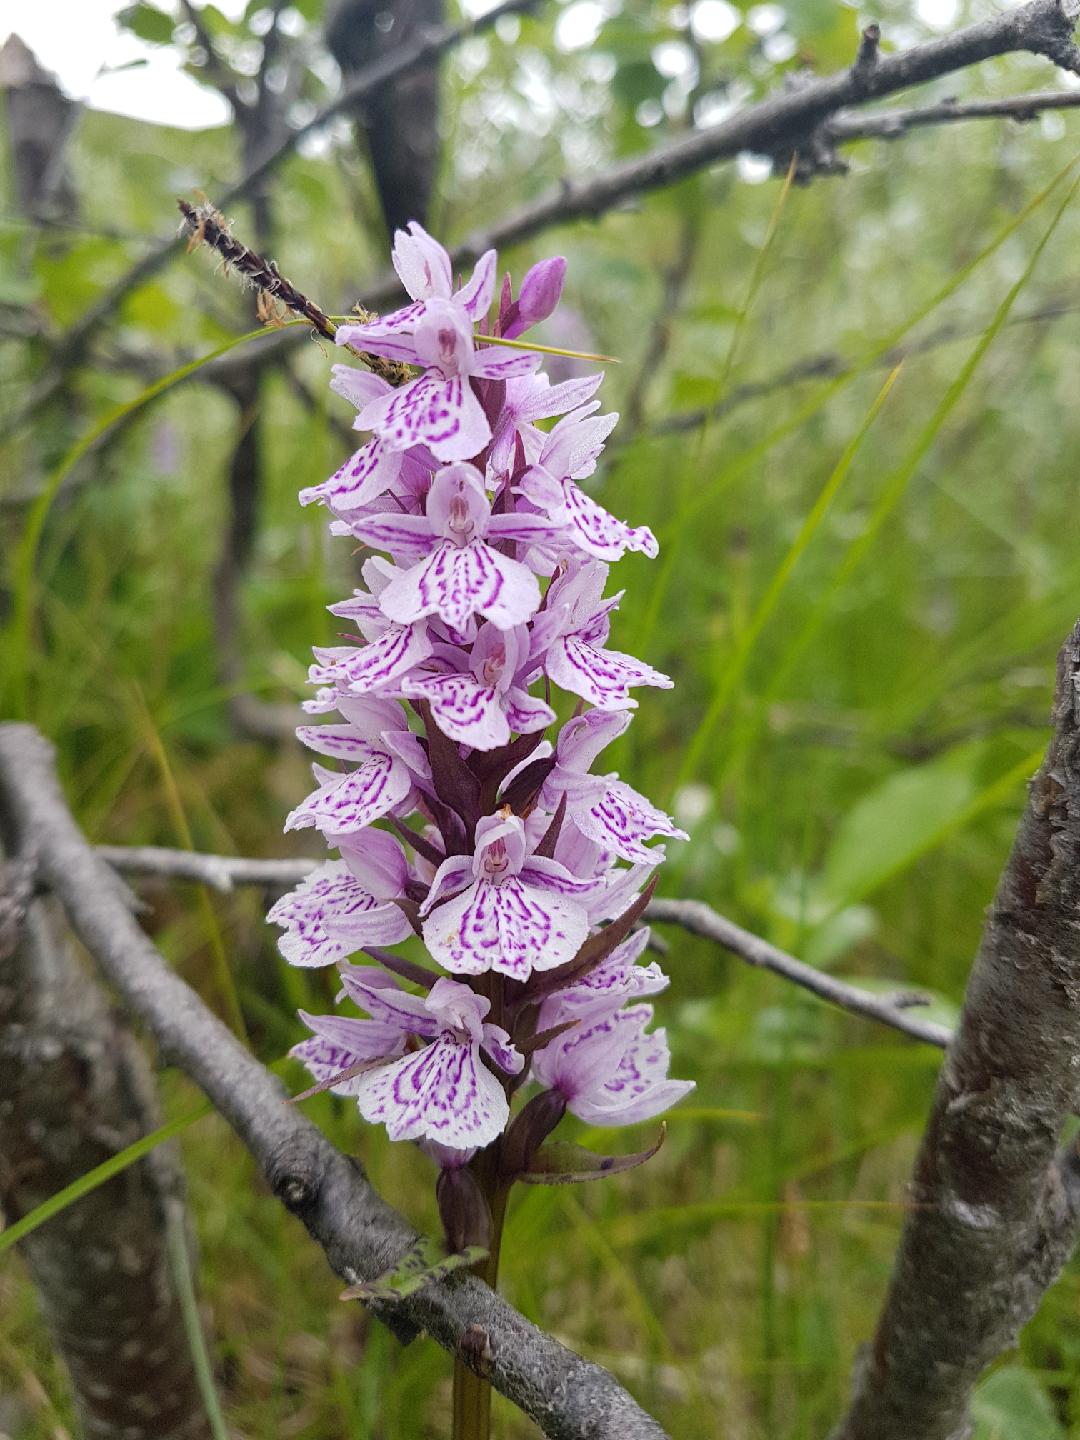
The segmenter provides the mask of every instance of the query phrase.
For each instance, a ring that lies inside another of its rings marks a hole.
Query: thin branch
[[[226,220],[211,204],[197,209],[181,198],[176,202],[190,237],[189,249],[204,244],[221,256],[227,269],[231,268],[262,296],[268,306],[280,305],[298,317],[309,321],[315,331],[329,341],[334,342],[338,327],[321,308],[282,274],[276,264],[253,251],[234,236]],[[403,364],[348,346],[349,350],[376,374],[394,385],[401,385],[413,373]],[[267,312],[267,320],[273,322],[273,310]]]
[[[908,1013],[907,1007],[920,998],[905,995],[898,997],[875,995],[839,980],[791,956],[759,937],[743,929],[702,902],[656,899],[649,904],[646,915],[652,921],[676,924],[691,933],[716,943],[752,966],[768,970],[846,1011],[883,1024],[925,1043],[945,1049],[952,1038],[949,1028]]]
[[[165,1059],[183,1069],[224,1115],[258,1163],[275,1194],[303,1222],[338,1275],[350,1285],[374,1278],[403,1256],[415,1239],[415,1232],[370,1186],[359,1163],[339,1153],[296,1108],[284,1104],[285,1090],[247,1051],[168,965],[134,921],[119,896],[113,872],[91,848],[73,821],[58,785],[51,747],[31,726],[0,725],[0,810],[17,854],[38,857],[39,876],[62,903],[73,929],[132,1012],[153,1034]],[[485,1331],[491,1383],[555,1440],[664,1440],[664,1432],[607,1372],[577,1356],[528,1321],[474,1276],[433,1286],[378,1312],[403,1334],[425,1330],[451,1353],[474,1354],[463,1337]]]
[[[1080,1225],[1080,1155],[1075,1142],[1060,1152],[1061,1133],[1080,1103],[1080,817],[1080,623],[1059,655],[1053,732],[1045,759],[1030,788],[1028,802],[993,902],[966,992],[961,1020],[942,1071],[912,1178],[911,1198],[891,1283],[875,1337],[856,1373],[853,1405],[834,1440],[948,1440],[970,1434],[969,1398],[982,1369],[1013,1344],[1074,1248]]]
[[[209,32],[203,23],[200,10],[189,0],[180,0],[180,9],[185,19],[192,26],[198,46],[204,51],[206,58],[203,68],[207,77],[228,103],[236,120],[241,120],[248,108],[240,96],[237,86],[238,77],[219,52]]]
[[[839,115],[825,123],[825,132],[834,143],[845,144],[868,138],[891,140],[900,137],[912,129],[984,118],[1013,120],[1026,123],[1046,112],[1080,107],[1080,90],[1042,92],[971,102],[961,102],[954,98],[923,107],[880,111],[861,116]]]
[[[122,846],[100,845],[95,847],[96,854],[118,873],[167,880],[189,881],[204,884],[222,893],[231,893],[238,886],[257,886],[286,889],[298,883],[309,875],[318,862],[306,859],[250,859],[152,846]]]
[[[1072,36],[1078,10],[1077,0],[1031,0],[1026,4],[905,51],[880,56],[871,72],[856,75],[853,68],[774,94],[721,123],[624,162],[590,178],[563,183],[454,250],[455,264],[470,260],[489,248],[518,242],[547,227],[601,214],[631,196],[669,185],[699,169],[748,151],[773,154],[786,147],[797,151],[829,119],[842,110],[919,85],[999,55],[1017,52],[1041,54],[1066,69],[1080,74]],[[382,286],[371,287],[372,304],[382,303]]]
[[[724,398],[714,405],[674,414],[648,425],[643,434],[649,438],[685,433],[721,419],[743,405],[809,381],[834,379],[851,374],[866,363],[877,369],[891,369],[901,362],[948,344],[982,334],[986,329],[985,321],[964,326],[951,322],[936,328],[923,338],[906,345],[897,345],[872,356],[868,362],[860,356],[844,356],[832,351],[821,352],[804,357],[774,374],[733,388]],[[1008,327],[1044,323],[1075,313],[1080,309],[1080,297],[1065,295],[1024,313],[1010,316],[1006,323]],[[620,447],[617,437],[608,447],[608,455]]]
[[[694,269],[702,228],[700,211],[692,209],[681,218],[680,233],[675,256],[664,272],[661,298],[652,322],[647,328],[647,346],[638,370],[629,388],[623,412],[623,440],[631,443],[640,433],[645,413],[647,396],[652,383],[667,357],[676,331],[680,308]]]
[[[951,1035],[947,1028],[907,1013],[908,1007],[921,1002],[921,997],[904,996],[899,999],[872,994],[819,971],[738,926],[702,902],[654,899],[644,911],[647,920],[678,925],[688,931],[719,944],[751,965],[768,970],[847,1011],[884,1024],[918,1040],[944,1049]],[[269,888],[289,888],[310,874],[317,862],[308,859],[264,860],[231,857],[150,846],[141,847],[99,846],[96,853],[120,873],[203,883],[227,894],[238,885],[260,885]]]

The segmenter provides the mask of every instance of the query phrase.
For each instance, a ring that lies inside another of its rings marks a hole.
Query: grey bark
[[[74,198],[64,159],[67,143],[78,108],[61,90],[54,76],[40,66],[33,54],[17,34],[10,35],[0,50],[0,90],[5,93],[7,127],[18,207],[26,216],[35,217],[61,211],[71,220]]]
[[[1076,1244],[1080,1222],[1080,1156],[1074,1143],[1059,1151],[1064,1124],[1080,1105],[1080,624],[1060,652],[1051,741],[1043,765],[1031,784],[1028,803],[989,914],[966,994],[960,1024],[948,1051],[915,1167],[910,1196],[912,1202],[876,1335],[857,1372],[851,1409],[833,1440],[961,1440],[970,1433],[969,1396],[984,1366],[1013,1344]]]
[[[85,1196],[26,1237],[19,1248],[28,1265],[54,1343],[68,1370],[82,1433],[92,1440],[204,1440],[209,1431],[173,1282],[165,1236],[168,1225],[183,1225],[182,1188],[175,1158],[164,1147]],[[31,899],[28,870],[11,861],[0,873],[4,918],[0,925],[0,1209],[13,1222],[160,1123],[154,1112],[153,1089],[146,1060],[75,957],[54,900]]]
[[[368,1184],[361,1165],[339,1153],[299,1111],[286,1105],[284,1088],[242,1046],[181,979],[173,973],[133,919],[120,881],[83,838],[67,809],[55,775],[51,747],[31,726],[0,724],[0,813],[21,853],[37,856],[38,876],[61,902],[72,928],[131,1010],[154,1036],[165,1059],[181,1068],[215,1104],[257,1161],[278,1199],[301,1219],[337,1274],[351,1284],[377,1276],[398,1260],[415,1240],[415,1232]],[[468,1276],[433,1286],[379,1314],[403,1334],[425,1330],[452,1354],[460,1349],[468,1363],[483,1364],[492,1384],[556,1440],[664,1440],[664,1431],[605,1370],[582,1359],[537,1328],[475,1277]],[[475,1346],[461,1345],[467,1331],[473,1340],[479,1327],[493,1352],[489,1373]]]
[[[383,217],[390,235],[413,219],[426,226],[439,160],[439,62],[435,57],[428,64],[417,67],[355,107],[358,136],[369,153]],[[335,0],[326,25],[327,46],[349,81],[374,59],[382,58],[440,28],[445,21],[445,0],[401,0],[392,7],[383,0]]]

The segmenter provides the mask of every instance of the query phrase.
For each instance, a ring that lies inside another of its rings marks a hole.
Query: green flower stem
[[[492,1389],[489,1381],[482,1378],[470,1368],[459,1350],[454,1359],[453,1393],[453,1440],[490,1440],[490,1422]],[[486,1162],[477,1175],[491,1208],[492,1225],[487,1257],[477,1265],[475,1273],[493,1290],[496,1286],[509,1186],[500,1180],[497,1173],[497,1146],[493,1146],[480,1157]]]

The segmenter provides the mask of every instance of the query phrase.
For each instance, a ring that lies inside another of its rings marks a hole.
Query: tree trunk
[[[162,1147],[74,1203],[27,1236],[19,1247],[30,1269],[52,1338],[69,1371],[82,1432],[95,1440],[200,1440],[210,1435],[172,1277],[167,1230],[185,1225],[180,1177],[174,1157]],[[146,1058],[82,968],[52,902],[29,900],[15,864],[0,868],[0,899],[6,899],[0,922],[0,1205],[11,1223],[158,1124]]]

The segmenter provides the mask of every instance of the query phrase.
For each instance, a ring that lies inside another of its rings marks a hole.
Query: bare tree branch
[[[985,1366],[1012,1345],[1073,1249],[1080,1227],[1080,1154],[1075,1143],[1059,1152],[1063,1128],[1080,1103],[1080,697],[1080,623],[1060,653],[1052,735],[1043,765],[1033,781],[1012,852],[998,885],[970,979],[959,1027],[948,1053],[914,1170],[912,1196],[891,1283],[873,1342],[857,1371],[852,1409],[835,1433],[835,1440],[955,1440],[970,1433],[968,1406],[971,1390]]]
[[[906,1013],[913,1006],[923,1003],[923,996],[905,994],[895,997],[875,995],[819,971],[738,926],[702,902],[654,899],[644,912],[647,920],[675,925],[717,943],[751,965],[768,970],[851,1013],[883,1023],[915,1039],[943,1048],[951,1037],[948,1028]],[[199,853],[159,847],[98,846],[97,854],[119,873],[200,882],[227,893],[239,885],[260,885],[270,888],[288,888],[309,875],[317,862],[310,860],[259,860]]]
[[[901,362],[948,344],[985,333],[986,321],[966,325],[950,322],[936,328],[919,340],[890,347],[866,358],[827,351],[806,356],[772,375],[734,387],[716,404],[667,416],[648,425],[642,435],[650,437],[684,433],[721,419],[739,407],[802,383],[839,378],[853,373],[867,363],[875,369],[891,369]],[[1077,312],[1080,307],[1080,295],[1061,295],[1024,313],[1008,316],[1006,327],[1046,323]],[[608,456],[621,447],[619,439],[614,437],[607,450]]]
[[[192,28],[198,46],[204,51],[206,58],[202,67],[207,77],[229,105],[235,119],[239,120],[248,108],[241,98],[237,87],[238,77],[221,55],[202,19],[200,8],[195,6],[191,0],[180,0],[180,10],[187,22]]]
[[[839,980],[787,954],[756,935],[743,929],[700,901],[653,899],[646,911],[646,918],[661,923],[673,923],[690,932],[718,944],[750,965],[767,970],[850,1012],[886,1025],[920,1041],[943,1048],[948,1045],[952,1034],[946,1027],[908,1013],[907,1006],[922,1003],[922,997],[906,995],[891,997],[873,994]]]
[[[303,139],[322,129],[333,117],[352,108],[416,68],[427,64],[470,36],[490,30],[502,16],[529,11],[539,0],[507,0],[471,22],[426,33],[366,68],[306,124],[291,131],[237,181],[216,197],[222,208],[256,191],[269,173],[289,155]],[[170,234],[161,239],[95,301],[56,343],[53,368],[44,376],[13,423],[16,428],[62,387],[65,375],[80,362],[94,333],[112,317],[123,298],[143,284],[181,252],[176,237]]]
[[[284,1089],[245,1049],[166,963],[130,915],[117,889],[116,877],[83,838],[68,811],[56,779],[51,747],[31,726],[0,725],[0,809],[20,856],[37,856],[40,877],[59,899],[75,932],[129,1008],[153,1034],[165,1059],[181,1068],[215,1104],[256,1159],[275,1194],[303,1222],[338,1275],[351,1285],[382,1273],[409,1249],[416,1232],[371,1189],[359,1164],[339,1153],[300,1112],[284,1103]],[[399,1328],[425,1330],[445,1348],[479,1367],[490,1350],[491,1383],[536,1422],[552,1440],[665,1440],[662,1428],[641,1410],[609,1373],[579,1357],[533,1325],[474,1276],[430,1287],[378,1313]],[[470,1344],[476,1337],[479,1328],[487,1344]]]
[[[836,144],[846,144],[867,138],[896,139],[913,129],[979,119],[1011,119],[1021,123],[1032,121],[1045,112],[1080,108],[1080,90],[1037,92],[1003,98],[964,102],[951,97],[939,103],[922,107],[877,111],[860,116],[841,114],[826,122],[824,129],[828,137]]]
[[[303,880],[319,862],[306,859],[251,859],[153,846],[123,846],[102,845],[94,847],[98,856],[112,868],[122,874],[205,884],[222,893],[231,893],[236,887],[248,885],[287,889]]]
[[[551,225],[599,215],[630,196],[666,186],[699,169],[748,151],[775,154],[785,148],[797,152],[828,119],[849,107],[887,96],[1006,53],[1025,52],[1043,55],[1065,69],[1080,74],[1072,35],[1080,5],[1077,0],[1031,0],[1026,4],[905,51],[880,56],[870,72],[855,67],[786,91],[781,91],[715,125],[585,179],[566,182],[467,241],[452,253],[456,264],[474,258],[488,248],[516,243]],[[382,302],[382,285],[370,287],[371,304]]]

